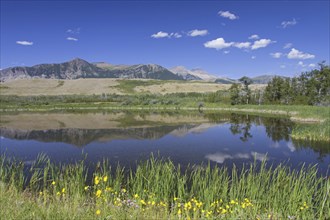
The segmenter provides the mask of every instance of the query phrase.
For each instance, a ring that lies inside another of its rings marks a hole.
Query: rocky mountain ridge
[[[68,79],[91,78],[114,78],[137,79],[177,80],[198,80],[226,84],[238,83],[240,81],[224,77],[220,77],[210,74],[204,70],[197,68],[189,70],[183,66],[178,66],[168,69],[156,64],[117,65],[111,64],[104,62],[99,62],[91,63],[79,58],[77,58],[67,62],[51,64],[41,64],[30,67],[20,66],[7,68],[0,71],[0,82],[3,82],[18,79],[45,78],[46,79]],[[274,75],[265,75],[251,78],[254,84],[265,84],[275,77]]]
[[[122,66],[115,68],[109,68],[107,64],[102,66],[91,63],[79,58],[75,59],[67,62],[55,64],[41,64],[30,67],[13,67],[4,69],[0,71],[0,79],[2,82],[17,79],[41,78],[52,79],[67,79],[90,78],[134,78],[149,79],[172,80],[183,80],[183,78],[171,72],[167,69],[159,65],[153,64],[149,64],[145,65],[143,64],[135,65],[127,66],[129,65]]]

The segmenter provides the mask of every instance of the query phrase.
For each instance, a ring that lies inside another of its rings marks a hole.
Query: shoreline
[[[54,107],[44,108],[0,108],[0,113],[7,112],[48,112],[66,110],[149,110],[174,111],[178,110],[191,111],[200,111],[198,110],[207,111],[232,112],[247,113],[251,113],[255,114],[255,113],[263,115],[270,115],[287,116],[291,120],[295,122],[304,123],[312,123],[310,124],[318,123],[322,123],[326,121],[325,119],[316,118],[310,117],[299,117],[299,112],[295,111],[274,110],[264,109],[261,106],[261,109],[246,108],[242,108],[232,107],[234,108],[226,107],[204,107],[200,108],[196,107],[151,107],[131,106],[127,107],[119,106],[121,107],[113,106],[99,106],[95,107],[91,106],[87,107],[58,107]]]

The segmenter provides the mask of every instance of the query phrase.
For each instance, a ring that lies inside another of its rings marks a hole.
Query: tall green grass
[[[292,170],[286,166],[268,167],[266,162],[252,164],[241,169],[233,168],[231,172],[224,167],[212,167],[208,165],[191,166],[184,170],[180,166],[176,166],[169,160],[155,159],[152,155],[149,160],[137,164],[137,168],[128,170],[118,166],[112,168],[106,160],[98,164],[92,175],[92,180],[88,180],[88,169],[83,161],[68,165],[56,165],[44,156],[39,156],[27,170],[23,162],[1,155],[0,160],[0,219],[135,219],[217,219],[221,218],[230,219],[330,219],[330,205],[329,196],[330,186],[329,179],[318,176],[316,167],[303,167],[299,170]]]
[[[326,120],[325,122],[317,124],[297,124],[293,130],[291,136],[293,139],[300,140],[319,141],[319,140],[324,141],[330,142],[330,120]]]

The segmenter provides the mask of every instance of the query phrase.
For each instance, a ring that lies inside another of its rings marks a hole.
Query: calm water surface
[[[220,114],[210,113],[191,113],[179,114],[178,112],[164,113],[101,112],[97,113],[58,113],[38,114],[24,113],[13,115],[2,115],[0,120],[1,136],[1,152],[9,156],[14,156],[24,160],[26,164],[33,162],[39,153],[45,153],[53,162],[72,163],[81,159],[83,154],[87,154],[87,162],[92,165],[106,157],[112,165],[120,164],[127,167],[134,167],[137,161],[148,158],[153,153],[165,158],[169,158],[176,164],[184,166],[191,164],[211,163],[213,165],[232,167],[233,163],[239,167],[244,164],[265,159],[270,163],[276,164],[284,162],[294,168],[300,167],[304,163],[308,165],[317,164],[320,174],[327,175],[330,162],[330,148],[329,143],[314,143],[291,140],[290,135],[291,131],[295,124],[286,118],[261,117],[243,114],[236,114],[224,113]]]

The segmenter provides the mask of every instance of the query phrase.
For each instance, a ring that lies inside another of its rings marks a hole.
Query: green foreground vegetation
[[[328,179],[317,175],[317,167],[303,167],[299,170],[292,170],[284,165],[272,167],[267,166],[266,162],[255,163],[241,169],[234,167],[230,172],[224,167],[220,168],[203,165],[189,167],[182,172],[181,166],[175,166],[170,160],[156,159],[152,156],[149,160],[137,164],[137,168],[128,170],[118,166],[113,171],[106,160],[98,164],[89,181],[87,177],[88,170],[83,161],[68,165],[55,165],[43,155],[39,156],[28,169],[24,171],[24,162],[1,155],[0,160],[0,219],[289,219],[330,219],[330,202],[329,198],[330,184]]]

